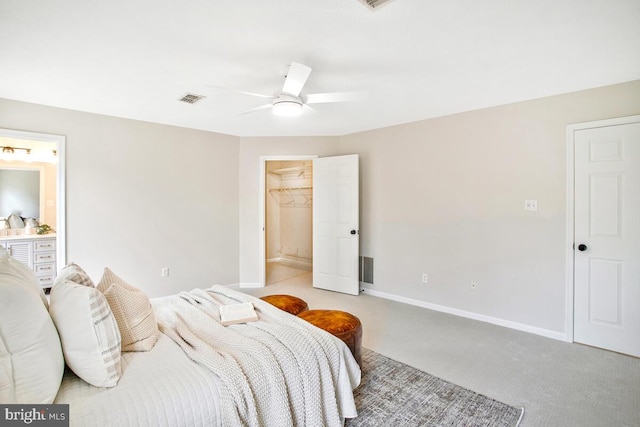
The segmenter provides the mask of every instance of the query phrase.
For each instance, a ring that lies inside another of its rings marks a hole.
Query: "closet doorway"
[[[267,286],[287,281],[291,283],[310,283],[313,266],[313,205],[312,158],[307,157],[295,159],[265,159],[264,175],[265,243],[264,284]]]

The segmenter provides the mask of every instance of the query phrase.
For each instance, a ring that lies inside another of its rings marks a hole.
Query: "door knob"
[[[578,246],[578,250],[580,251],[584,251],[588,248],[587,245],[583,244],[579,244]]]
[[[354,235],[358,232],[355,230],[351,230],[350,233],[352,235]]]

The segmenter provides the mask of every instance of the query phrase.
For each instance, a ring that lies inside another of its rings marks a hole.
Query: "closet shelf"
[[[306,172],[311,170],[310,166],[298,166],[294,167],[291,167],[276,169],[269,172],[269,173],[279,175],[287,175]]]

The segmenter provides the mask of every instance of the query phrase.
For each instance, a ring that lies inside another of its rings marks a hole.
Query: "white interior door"
[[[358,154],[334,157],[318,158],[313,160],[313,287],[355,295],[359,295],[359,179]]]
[[[574,133],[575,153],[575,179],[574,322],[574,341],[640,357],[640,123],[619,125],[579,130]]]

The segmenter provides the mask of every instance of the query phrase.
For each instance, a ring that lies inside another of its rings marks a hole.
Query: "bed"
[[[29,271],[4,253],[0,253],[0,403],[22,403],[26,404],[61,403],[69,404],[71,426],[117,425],[122,426],[284,426],[288,425],[337,426],[357,415],[353,394],[360,381],[360,369],[347,347],[341,340],[263,301],[227,287],[215,286],[150,300],[138,289],[129,285],[108,269],[96,286],[82,269],[72,263],[60,272],[51,292],[51,302],[47,303]],[[224,326],[219,321],[218,306],[246,302],[253,304],[258,317],[257,321]]]

